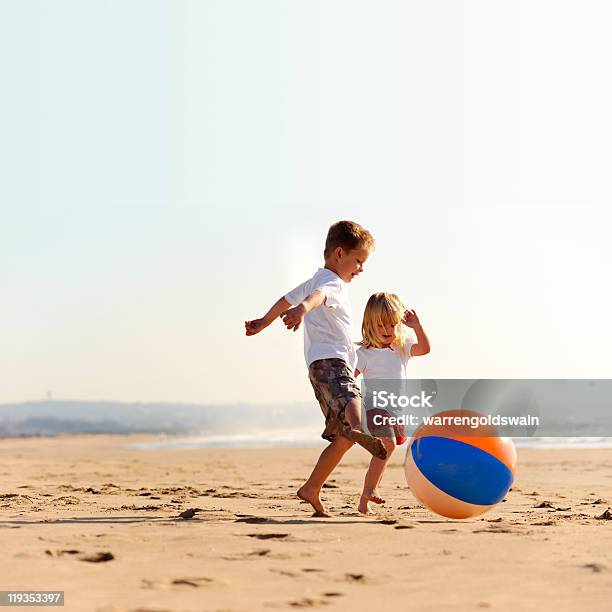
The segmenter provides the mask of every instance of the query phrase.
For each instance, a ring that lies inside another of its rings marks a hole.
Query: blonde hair
[[[365,348],[383,348],[383,342],[377,326],[390,324],[395,326],[395,338],[390,347],[396,349],[403,356],[405,356],[405,344],[408,337],[405,326],[401,323],[406,307],[400,298],[396,294],[379,292],[370,296],[365,308],[362,325],[362,332],[363,340],[357,344]]]

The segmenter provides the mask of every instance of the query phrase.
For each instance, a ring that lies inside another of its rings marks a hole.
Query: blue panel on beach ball
[[[464,442],[448,438],[430,436],[416,439],[411,447],[412,457],[419,470],[431,483],[449,495],[467,503],[482,505],[492,505],[502,500],[513,482],[513,474],[504,464],[495,457],[477,447]]]

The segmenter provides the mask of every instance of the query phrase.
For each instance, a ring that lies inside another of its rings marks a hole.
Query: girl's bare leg
[[[377,504],[384,504],[385,500],[381,498],[378,489],[382,476],[396,446],[394,438],[383,438],[382,441],[387,453],[387,459],[380,459],[376,457],[372,457],[368,470],[365,477],[363,490],[358,507],[359,512],[363,514],[370,514],[371,512],[368,504],[370,501]]]

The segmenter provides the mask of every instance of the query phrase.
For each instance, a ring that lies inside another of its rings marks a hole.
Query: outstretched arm
[[[290,303],[283,297],[278,300],[262,318],[257,319],[250,321],[245,321],[245,328],[247,336],[255,335],[267,327],[279,316],[283,315],[283,321],[287,328],[296,331],[299,327],[305,315],[311,310],[324,303],[325,299],[325,293],[319,289],[310,294],[299,304],[292,308]]]
[[[262,318],[249,321],[245,321],[245,325],[246,335],[249,336],[257,334],[271,324],[276,318],[284,313],[291,308],[291,304],[282,296],[269,310]]]

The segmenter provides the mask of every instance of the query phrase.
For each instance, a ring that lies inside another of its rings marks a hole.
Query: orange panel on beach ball
[[[488,425],[471,426],[453,423],[446,425],[424,425],[418,428],[411,440],[407,452],[405,466],[406,479],[415,497],[434,512],[452,518],[466,518],[484,513],[503,499],[513,482],[516,466],[516,451],[510,438],[496,436],[496,429]],[[483,416],[472,411],[456,410],[443,412],[433,416]]]

